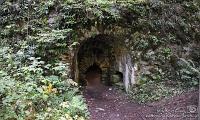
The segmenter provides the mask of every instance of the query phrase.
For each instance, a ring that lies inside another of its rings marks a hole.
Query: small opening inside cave
[[[85,74],[85,79],[87,83],[87,86],[97,86],[101,84],[101,80],[102,72],[101,68],[95,63],[93,65],[88,68]]]
[[[117,75],[119,79],[119,82],[123,82],[123,73],[118,71],[117,72],[116,70],[115,75]]]

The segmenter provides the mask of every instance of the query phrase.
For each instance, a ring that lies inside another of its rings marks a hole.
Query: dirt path
[[[198,120],[197,115],[198,93],[198,91],[194,91],[187,93],[185,93],[179,96],[172,98],[168,100],[164,100],[146,105],[142,105],[135,102],[131,102],[125,94],[119,91],[114,88],[104,87],[100,87],[102,88],[88,89],[84,92],[85,99],[86,98],[89,109],[91,116],[91,120]]]

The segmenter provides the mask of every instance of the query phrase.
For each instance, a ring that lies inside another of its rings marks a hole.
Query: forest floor
[[[91,117],[91,120],[198,120],[197,112],[198,98],[198,90],[191,91],[177,96],[172,97],[168,99],[164,99],[157,102],[150,103],[146,104],[140,104],[136,102],[131,101],[126,94],[112,87],[107,87],[103,86],[103,87],[91,89],[86,89],[84,93],[88,106]]]

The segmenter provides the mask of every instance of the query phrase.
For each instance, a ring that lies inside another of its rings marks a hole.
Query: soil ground
[[[126,94],[121,91],[118,90],[113,87],[109,87],[101,86],[103,87],[95,88],[88,88],[84,91],[84,95],[86,99],[91,117],[91,120],[198,120],[197,112],[198,98],[198,90],[191,91],[171,98],[169,99],[164,99],[157,102],[155,102],[147,104],[140,104],[136,102],[131,101]]]

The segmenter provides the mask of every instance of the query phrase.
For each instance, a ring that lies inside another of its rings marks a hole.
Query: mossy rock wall
[[[171,1],[167,0],[159,1],[153,1],[149,0],[140,2],[137,1],[121,2],[104,1],[100,2],[76,1],[51,0],[45,1],[27,1],[23,2],[16,0],[18,1],[6,1],[0,8],[1,13],[0,22],[0,36],[2,45],[8,43],[17,49],[26,45],[32,45],[32,47],[28,47],[25,49],[33,49],[35,56],[43,56],[43,59],[50,61],[53,58],[63,58],[63,61],[70,64],[72,73],[69,77],[76,78],[76,74],[74,72],[77,66],[75,66],[77,50],[82,42],[93,36],[103,34],[113,36],[120,39],[125,46],[131,57],[135,72],[135,75],[139,82],[148,76],[148,79],[159,80],[181,79],[183,74],[181,68],[176,67],[180,58],[186,59],[188,61],[192,60],[191,64],[197,71],[199,64],[199,57],[200,19],[200,10],[199,6],[196,2],[189,0],[177,0]],[[21,45],[16,47],[15,44]],[[177,68],[179,72],[176,74]]]

